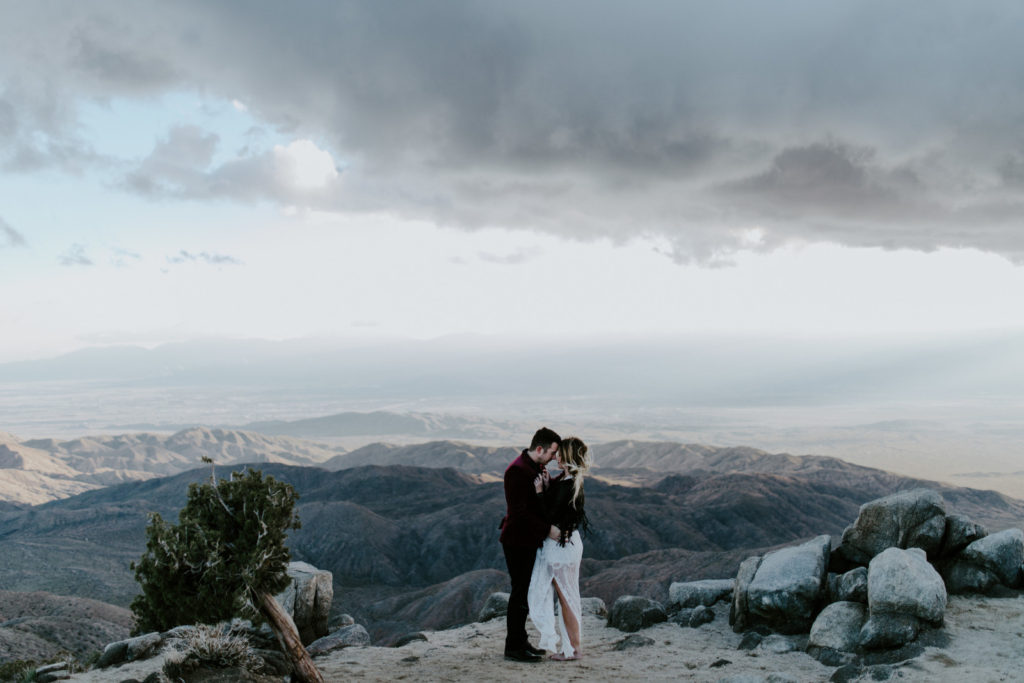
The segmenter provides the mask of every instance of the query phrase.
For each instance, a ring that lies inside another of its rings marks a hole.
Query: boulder
[[[707,606],[699,605],[693,608],[682,609],[672,616],[670,621],[683,627],[696,628],[704,624],[712,622],[715,616],[714,612]]]
[[[807,646],[807,638],[804,636],[787,636],[779,634],[771,634],[763,638],[757,646],[757,650],[773,654],[783,654],[791,652],[804,651]]]
[[[403,647],[413,642],[422,641],[428,641],[427,635],[421,632],[413,632],[401,636],[393,645],[393,647],[398,648]]]
[[[861,648],[868,650],[899,648],[915,639],[920,629],[920,622],[916,617],[904,614],[872,613],[860,631],[858,641]]]
[[[305,562],[290,562],[286,571],[292,581],[282,592],[275,597],[284,610],[292,617],[304,646],[328,634],[328,620],[333,597],[333,576],[331,572],[319,569]]]
[[[640,596],[622,596],[616,600],[610,611],[608,619],[608,625],[627,632],[633,632],[667,620],[667,615],[662,605],[656,601]]]
[[[948,593],[953,594],[976,593],[987,593],[994,587],[999,584],[999,579],[992,571],[965,560],[955,559],[943,566],[941,573],[947,588]]]
[[[509,598],[509,593],[503,592],[495,592],[488,596],[478,616],[477,622],[485,622],[497,617],[506,615]]]
[[[736,579],[730,611],[729,622],[735,632],[742,632],[749,627],[748,595],[749,587],[763,558],[759,556],[753,556],[741,562]]]
[[[825,607],[817,617],[810,629],[809,645],[824,648],[847,652],[855,651],[859,643],[861,630],[867,618],[867,611],[865,605],[859,602],[842,601],[833,603]]]
[[[1020,583],[1020,571],[1024,558],[1024,533],[1020,529],[1012,528],[989,535],[974,541],[965,547],[958,559],[975,564],[992,572],[1002,584],[1008,587],[1017,587]]]
[[[837,579],[835,587],[835,601],[854,602],[867,603],[868,571],[866,567],[859,567],[841,575]]]
[[[953,557],[973,542],[986,536],[987,532],[982,526],[961,515],[952,514],[947,516],[946,523],[946,531],[939,557],[944,559]]]
[[[110,643],[106,646],[96,664],[96,668],[103,668],[118,664],[147,658],[155,653],[163,639],[160,633],[152,632],[121,641]]]
[[[941,548],[945,534],[946,518],[943,499],[936,491],[929,489],[915,489],[900,492],[868,502],[861,506],[858,516],[853,525],[845,529],[841,544],[845,555],[851,557],[861,554],[856,560],[858,564],[866,564],[869,559],[888,547],[922,547],[930,556]]]
[[[306,649],[311,657],[319,656],[332,651],[352,646],[366,646],[370,644],[370,637],[363,625],[355,624],[340,629],[311,643]]]
[[[830,551],[830,536],[822,535],[803,544],[780,549],[766,554],[759,564],[752,579],[746,589],[747,617],[743,620],[750,624],[761,623],[783,633],[799,633],[808,631],[824,593],[828,559]]]
[[[601,598],[595,597],[587,597],[581,599],[581,606],[583,614],[592,614],[599,617],[608,617],[608,610],[606,604]]]
[[[931,623],[940,624],[943,620],[947,599],[946,588],[941,576],[928,562],[924,551],[919,548],[902,549],[893,547],[873,557],[868,569],[868,603],[871,613],[894,613],[911,615]]]
[[[859,564],[866,564],[874,557],[888,548],[921,548],[930,556],[938,555],[946,530],[946,516],[943,499],[936,491],[929,489],[915,489],[898,493],[863,504],[854,524],[845,530],[842,539],[843,553],[851,560]]]
[[[736,583],[734,579],[720,579],[718,580],[704,580],[689,582],[674,582],[670,584],[669,591],[668,607],[691,608],[699,605],[710,606],[732,594]]]

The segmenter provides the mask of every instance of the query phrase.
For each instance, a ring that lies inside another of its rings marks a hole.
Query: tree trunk
[[[324,683],[324,679],[301,642],[298,632],[292,619],[280,606],[272,595],[264,592],[259,594],[261,612],[267,619],[275,633],[284,653],[292,662],[294,669],[294,678],[301,683]]]

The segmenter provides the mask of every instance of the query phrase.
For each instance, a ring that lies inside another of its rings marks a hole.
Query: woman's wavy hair
[[[575,508],[578,499],[582,496],[584,475],[588,472],[592,464],[592,460],[587,445],[577,437],[571,436],[561,440],[559,447],[559,458],[566,472],[573,477],[573,494],[571,503]]]

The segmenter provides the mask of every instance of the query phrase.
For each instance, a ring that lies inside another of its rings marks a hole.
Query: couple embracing
[[[578,580],[583,548],[579,530],[586,531],[587,519],[584,511],[583,478],[592,463],[586,445],[574,436],[563,440],[552,430],[544,427],[536,432],[529,448],[513,461],[505,471],[504,484],[507,512],[501,524],[501,540],[512,586],[508,604],[505,655],[507,659],[530,662],[540,661],[547,650],[553,651],[551,659],[562,661],[579,658],[582,621],[581,601]],[[536,648],[529,643],[525,625],[528,614],[541,634],[540,647]],[[549,476],[546,465],[556,459],[561,472],[553,477]],[[554,614],[554,597],[560,602],[559,617]],[[556,652],[561,635],[561,649]]]

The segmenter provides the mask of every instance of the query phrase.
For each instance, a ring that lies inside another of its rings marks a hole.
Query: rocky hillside
[[[663,600],[669,581],[733,576],[740,560],[754,551],[823,533],[839,534],[864,502],[923,482],[826,458],[805,459],[744,449],[713,449],[706,458],[692,458],[689,471],[666,475],[672,462],[660,445],[651,458],[663,470],[661,480],[650,486],[618,486],[595,479],[587,483],[588,511],[595,528],[586,543],[582,582],[589,593],[609,600],[628,591]],[[373,465],[333,471],[267,463],[261,469],[296,486],[303,525],[289,540],[295,558],[334,572],[337,610],[351,613],[381,637],[400,628],[408,630],[425,614],[438,615],[438,629],[471,619],[474,597],[494,588],[504,565],[496,529],[505,508],[501,483],[452,469]],[[41,590],[85,596],[126,605],[137,588],[126,567],[143,552],[146,517],[152,510],[171,518],[184,502],[188,483],[209,477],[209,470],[198,469],[170,477],[122,484],[25,509],[0,512],[0,555],[9,561],[0,566],[0,584],[12,590]],[[1020,524],[1024,505],[999,494],[931,485],[941,491],[951,507],[995,529]],[[442,460],[474,463],[495,455],[491,449],[439,442],[421,448]],[[619,454],[634,454],[643,444],[616,447]],[[393,449],[413,456],[416,449]]]
[[[38,661],[44,661],[67,651],[78,657],[85,657],[102,648],[107,643],[127,637],[132,625],[132,614],[126,609],[90,599],[55,595],[44,592],[23,593],[0,590],[0,661],[20,659]]]
[[[0,500],[34,504],[67,497],[89,490],[129,481],[136,481],[180,473],[198,467],[203,456],[212,458],[219,464],[230,466],[240,463],[280,463],[294,465],[318,464],[344,452],[342,448],[325,446],[289,437],[273,437],[254,433],[221,429],[191,428],[169,435],[144,433],[113,436],[84,437],[67,441],[40,439],[21,441],[10,435],[0,433]]]

